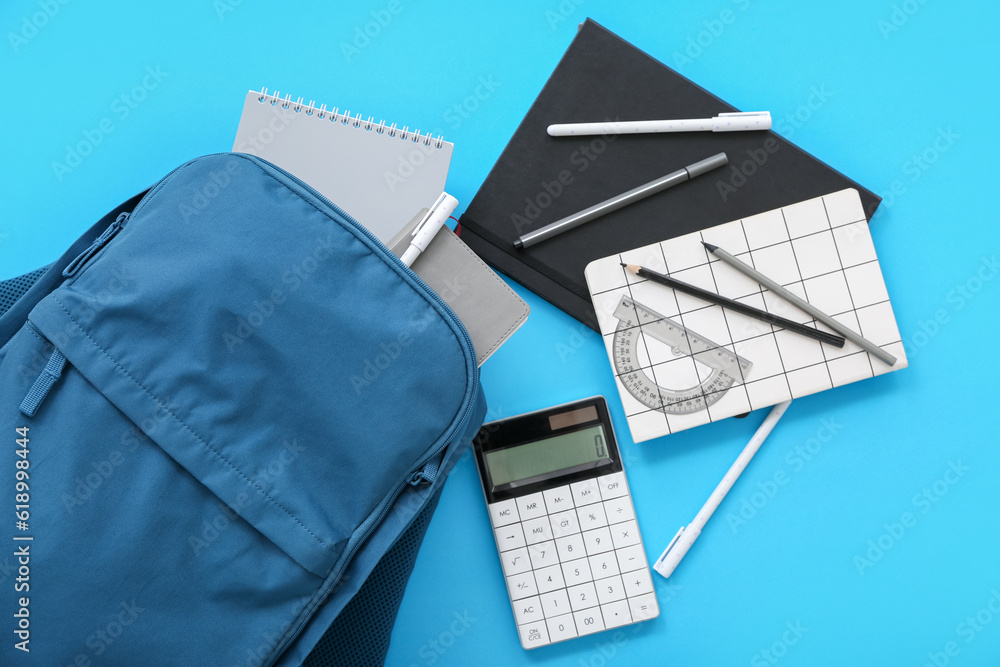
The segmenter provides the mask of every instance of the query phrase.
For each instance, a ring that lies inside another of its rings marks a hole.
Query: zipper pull
[[[89,260],[94,255],[110,241],[124,226],[130,214],[126,212],[118,215],[115,221],[85,250],[71,262],[64,270],[62,275],[67,278],[75,276]]]
[[[421,484],[433,484],[438,474],[442,456],[431,460],[426,463],[423,468],[417,471],[413,472],[408,482],[414,486]]]
[[[61,376],[67,362],[66,358],[59,350],[55,349],[45,367],[31,387],[20,406],[20,412],[28,417],[34,417],[37,411],[55,383]]]

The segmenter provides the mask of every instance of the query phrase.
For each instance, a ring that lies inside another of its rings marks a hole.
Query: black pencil
[[[846,338],[829,333],[778,316],[689,284],[640,266],[620,263],[626,270],[639,276],[666,286],[695,297],[762,321],[839,348],[843,348]]]

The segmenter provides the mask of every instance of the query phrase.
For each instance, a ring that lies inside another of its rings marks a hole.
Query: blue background
[[[463,458],[444,491],[397,621],[388,662],[401,665],[526,664],[827,665],[986,665],[1000,661],[1000,621],[987,606],[1000,609],[996,353],[1000,284],[994,264],[1000,238],[995,209],[998,93],[997,3],[937,0],[813,2],[742,0],[631,3],[574,0],[496,3],[367,0],[342,6],[318,2],[55,3],[46,17],[43,1],[0,4],[0,79],[4,101],[0,106],[0,278],[17,275],[51,261],[102,214],[192,156],[230,149],[246,91],[264,86],[444,134],[456,147],[447,187],[464,210],[585,17],[591,17],[738,107],[799,118],[782,129],[794,142],[886,198],[871,227],[909,360],[909,369],[795,401],[670,581],[656,577],[662,614],[655,621],[527,652],[520,648],[473,460]],[[527,323],[482,369],[493,419],[601,393],[610,401],[650,562],[654,561],[680,525],[690,521],[764,416],[761,412],[636,445],[631,442],[601,341],[571,318],[515,284],[533,310]],[[70,171],[58,174],[52,165],[103,124],[113,129]],[[119,101],[146,77],[148,68],[161,72],[131,109]],[[359,49],[352,43],[373,18],[390,18]],[[470,104],[482,77],[494,90]],[[782,471],[789,481],[772,489],[766,482]],[[914,520],[903,530],[893,525],[908,511]],[[476,106],[461,117],[454,105]],[[808,461],[795,449],[812,446]]]

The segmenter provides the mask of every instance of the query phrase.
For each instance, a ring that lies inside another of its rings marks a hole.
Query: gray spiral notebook
[[[288,95],[268,94],[266,89],[248,92],[232,151],[253,154],[275,164],[303,180],[364,225],[385,244],[411,219],[416,210],[431,206],[444,189],[454,144],[414,130],[347,110],[341,111]]]

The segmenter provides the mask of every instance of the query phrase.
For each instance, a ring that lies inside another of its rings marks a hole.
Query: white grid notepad
[[[858,192],[849,189],[590,262],[585,274],[634,441],[640,442],[908,366]],[[721,247],[898,358],[892,368],[849,341],[840,349],[678,292],[625,271],[621,263],[636,264],[795,321],[826,329],[811,317],[705,251],[702,241]]]

